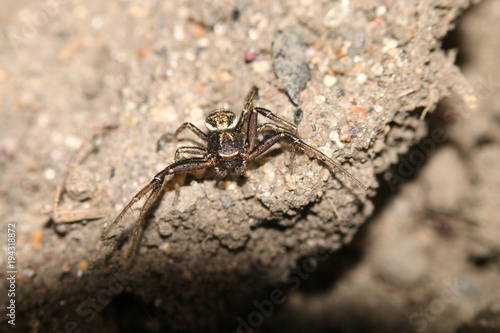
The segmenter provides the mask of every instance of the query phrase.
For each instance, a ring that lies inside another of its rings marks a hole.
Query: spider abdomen
[[[209,151],[216,152],[220,160],[227,161],[233,160],[237,158],[243,146],[243,141],[240,136],[233,132],[227,131],[221,132],[215,132],[209,137],[208,148]]]

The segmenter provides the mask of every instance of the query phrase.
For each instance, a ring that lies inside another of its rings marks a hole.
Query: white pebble
[[[322,104],[326,102],[326,97],[322,95],[318,95],[315,99],[315,103],[318,104]]]
[[[179,25],[175,25],[174,28],[173,36],[175,40],[180,41],[184,39],[185,38],[185,34],[184,29],[182,25],[178,24]]]
[[[375,13],[377,17],[379,17],[385,15],[387,11],[387,7],[383,5],[377,7]]]
[[[55,178],[56,174],[55,170],[51,168],[44,170],[44,175],[45,179],[49,180],[53,180]]]
[[[67,147],[73,149],[78,149],[81,144],[81,139],[78,138],[74,136],[70,136],[66,138],[65,138],[64,142]]]
[[[331,75],[325,75],[324,80],[323,78],[323,83],[326,87],[330,87],[334,86],[337,82],[337,78],[335,76]]]
[[[271,70],[271,66],[269,62],[267,61],[256,61],[252,63],[253,70],[257,73],[266,73],[270,71]]]
[[[357,77],[357,81],[360,83],[365,83],[367,80],[367,75],[362,73],[363,74],[359,74]]]

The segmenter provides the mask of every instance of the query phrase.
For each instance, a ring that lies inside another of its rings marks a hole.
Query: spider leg
[[[271,130],[279,133],[280,132],[288,132],[288,129],[282,126],[276,124],[270,123],[263,123],[258,126],[257,131],[259,133],[266,131],[271,131]],[[290,158],[290,171],[293,175],[295,168],[295,160],[297,149],[297,148],[294,144],[293,146]]]
[[[249,94],[247,98],[247,101],[243,109],[238,122],[236,129],[237,132],[241,132],[244,124],[248,119],[249,114],[248,111],[253,109],[253,103],[257,95],[258,91],[257,87],[254,86]]]
[[[103,238],[103,239],[107,237],[110,232],[114,227],[122,218],[127,211],[138,201],[145,195],[149,192],[156,186],[160,183],[162,183],[163,182],[155,177],[155,179],[149,184],[136,194],[128,204],[108,227],[105,231],[101,237]]]
[[[179,161],[180,160],[180,156],[181,154],[200,155],[204,155],[208,154],[206,148],[197,146],[187,146],[185,147],[181,147],[176,150],[175,155],[175,162]]]
[[[271,123],[262,123],[264,124],[260,124],[257,128],[257,132],[260,133],[266,131],[274,130],[276,132],[289,132],[289,129],[279,125]]]
[[[297,127],[291,123],[273,114],[270,110],[264,108],[256,107],[252,109],[249,117],[247,134],[246,149],[247,153],[251,153],[255,147],[257,139],[257,135],[259,131],[257,124],[257,119],[258,113],[273,121],[274,121],[280,125],[272,125],[274,124],[264,125],[259,126],[262,130],[267,127],[274,129],[280,132],[297,133]]]
[[[163,186],[164,180],[167,175],[171,175],[177,173],[184,173],[214,166],[217,162],[215,157],[211,155],[208,155],[202,158],[191,158],[172,163],[154,177],[152,181],[137,193],[116,218],[105,231],[102,236],[102,238],[106,238],[115,225],[118,224],[126,212],[138,201],[145,195],[151,191],[152,191],[141,211],[138,223],[134,232],[134,238],[133,247],[135,247],[136,240],[136,235],[139,231],[144,221],[144,219],[150,208],[158,196]]]
[[[255,107],[254,110],[255,111],[269,119],[279,124],[285,128],[287,128],[289,132],[291,132],[296,133],[297,129],[297,127],[293,124],[286,120],[273,114],[270,110],[263,108],[259,107]]]
[[[159,152],[167,142],[170,142],[177,139],[178,135],[185,129],[187,128],[190,130],[200,138],[207,143],[208,139],[208,135],[198,128],[193,124],[188,122],[186,122],[181,125],[172,136],[172,133],[167,133],[163,134],[157,142],[157,146],[156,151]]]
[[[176,137],[186,128],[190,130],[200,138],[204,141],[207,142],[208,140],[208,135],[206,134],[201,130],[193,124],[189,122],[185,122],[187,123],[183,123],[176,131],[174,135],[174,138],[178,138]]]
[[[287,139],[293,143],[296,146],[307,152],[314,154],[315,157],[331,166],[332,170],[336,167],[342,172],[349,178],[356,183],[361,187],[366,190],[367,188],[365,185],[353,176],[345,169],[326,155],[317,149],[307,144],[296,135],[292,133],[288,132],[280,132],[273,135],[257,145],[249,154],[246,159],[250,160],[256,158],[264,153],[280,140],[283,139]]]
[[[197,146],[187,146],[183,147],[179,147],[176,151],[174,157],[175,155],[175,162],[181,161],[180,156],[181,154],[200,155],[206,155],[207,153],[207,149],[203,147]],[[180,195],[180,186],[178,182],[176,180],[175,185],[175,197],[173,201],[173,205],[175,206],[177,202]]]
[[[155,187],[147,198],[147,199],[142,209],[141,209],[138,221],[134,229],[133,236],[132,246],[129,250],[128,257],[130,258],[136,251],[137,246],[140,235],[141,228],[144,223],[146,214],[148,213],[152,205],[156,200],[161,192],[161,190],[163,187],[163,183]]]

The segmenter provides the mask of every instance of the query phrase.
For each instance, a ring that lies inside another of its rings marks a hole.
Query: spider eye
[[[207,128],[211,131],[221,131],[225,130],[232,129],[237,125],[237,116],[232,112],[228,110],[224,109],[217,109],[210,114],[206,119],[205,124]]]

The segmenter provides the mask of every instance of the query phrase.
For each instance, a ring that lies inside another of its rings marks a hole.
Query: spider
[[[239,118],[232,111],[225,109],[217,109],[208,115],[205,121],[205,125],[208,130],[208,135],[190,122],[183,123],[174,134],[175,139],[183,130],[188,129],[206,143],[207,147],[195,146],[186,146],[178,148],[175,153],[175,161],[153,177],[153,180],[136,194],[104,232],[101,238],[106,238],[110,232],[119,222],[127,211],[140,199],[150,192],[142,209],[133,233],[133,242],[129,252],[128,257],[135,253],[139,238],[141,228],[152,205],[161,193],[166,176],[178,173],[185,173],[197,170],[213,167],[217,180],[226,177],[229,172],[242,175],[247,168],[249,161],[256,159],[267,151],[280,140],[285,139],[291,141],[293,145],[305,151],[313,154],[316,158],[329,165],[332,169],[337,168],[366,191],[367,187],[337,163],[317,149],[307,144],[296,135],[297,127],[291,123],[275,115],[268,109],[252,106],[258,90],[254,87],[249,96]],[[257,125],[257,118],[259,114],[275,122]],[[261,141],[258,140],[258,134],[267,131],[271,134]],[[195,157],[180,159],[180,154],[198,155],[202,157]],[[243,128],[247,123],[246,132]]]

